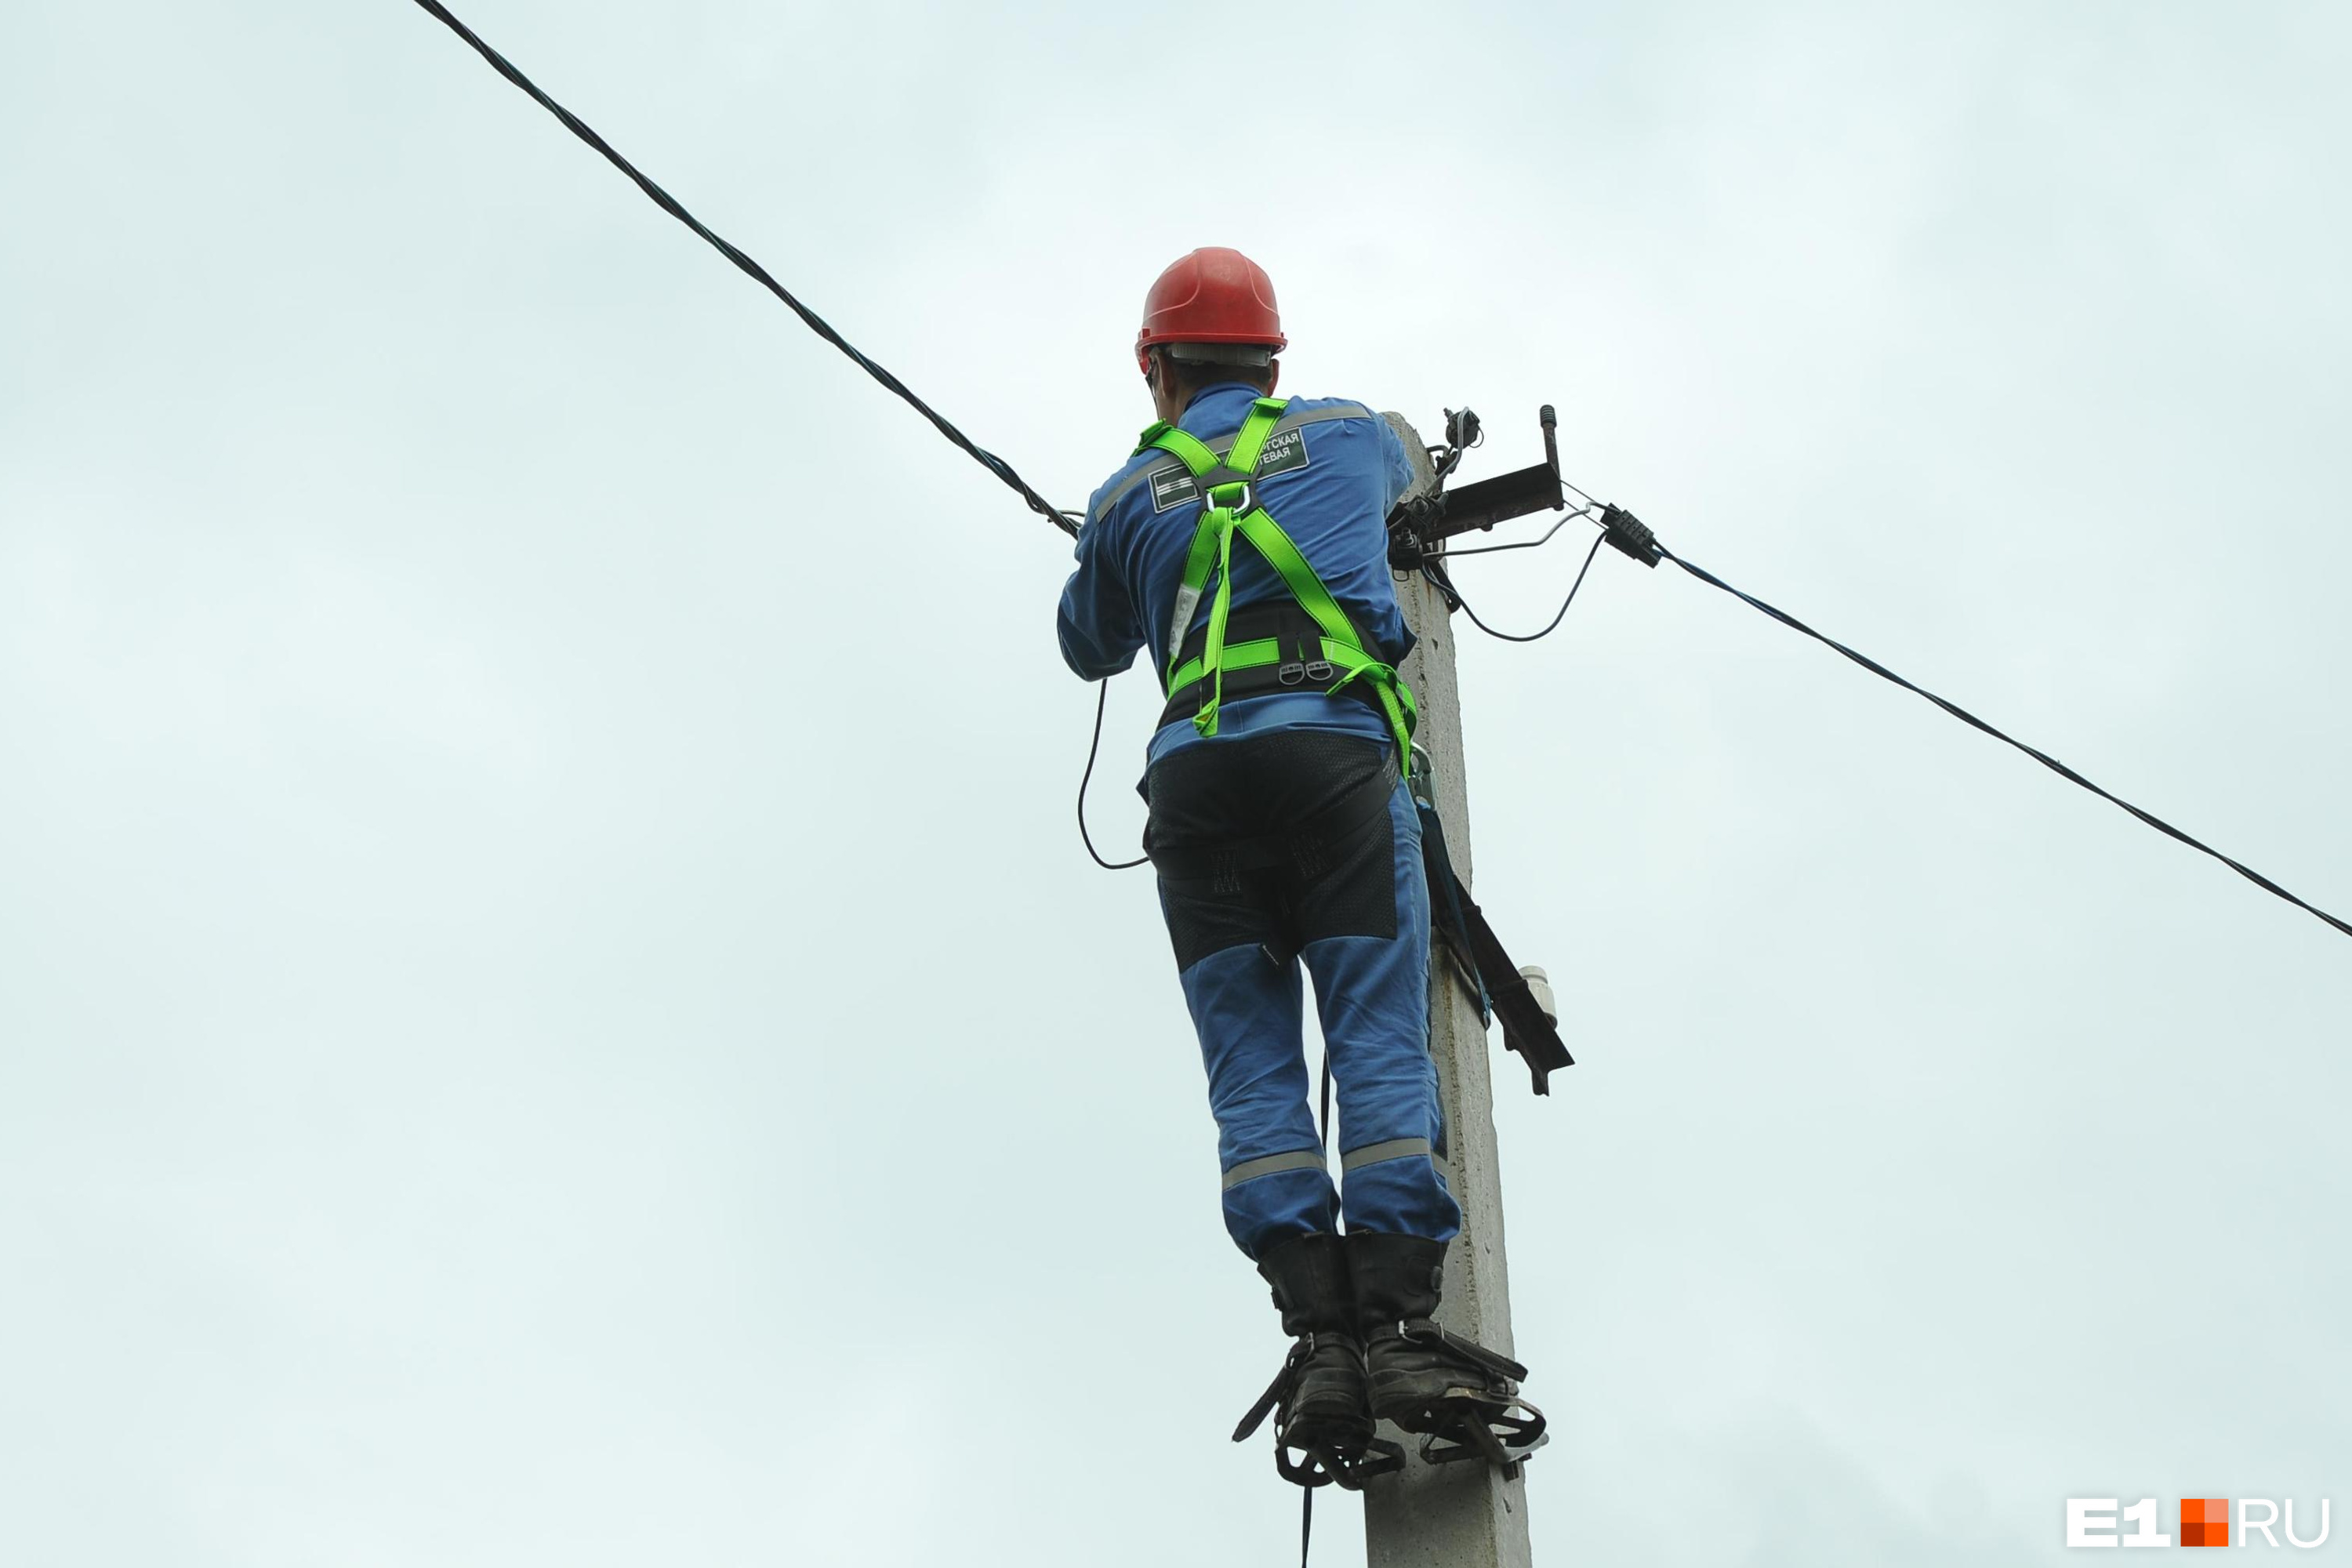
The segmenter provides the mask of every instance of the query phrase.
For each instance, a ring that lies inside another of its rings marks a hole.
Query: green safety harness
[[[1285,412],[1287,399],[1258,398],[1223,459],[1195,437],[1163,421],[1143,431],[1137,451],[1157,448],[1175,457],[1192,473],[1204,507],[1188,556],[1171,618],[1165,685],[1171,705],[1181,691],[1197,683],[1202,691],[1192,721],[1202,737],[1216,736],[1225,672],[1274,668],[1277,689],[1338,678],[1323,690],[1332,696],[1361,680],[1396,738],[1401,767],[1408,755],[1418,713],[1412,693],[1393,667],[1373,657],[1343,609],[1286,533],[1257,500],[1255,474],[1269,438]],[[1280,577],[1295,603],[1315,624],[1309,647],[1286,648],[1279,634],[1226,644],[1231,611],[1233,541],[1237,533],[1250,542]],[[1186,660],[1184,647],[1213,568],[1218,575],[1202,650]]]

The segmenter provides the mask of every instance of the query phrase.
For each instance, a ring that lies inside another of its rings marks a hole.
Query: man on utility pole
[[[1225,1226],[1267,1281],[1294,1346],[1236,1440],[1275,1414],[1277,1469],[1296,1484],[1356,1486],[1405,1465],[1401,1446],[1375,1436],[1376,1416],[1429,1439],[1438,1457],[1503,1458],[1493,1424],[1512,1429],[1518,1368],[1433,1322],[1464,1210],[1446,1177],[1447,1130],[1430,1049],[1430,894],[1411,776],[1416,700],[1397,670],[1413,647],[1389,570],[1387,518],[1429,464],[1368,407],[1338,400],[1275,398],[1283,337],[1270,279],[1237,251],[1207,247],[1171,265],[1150,290],[1135,351],[1158,416],[1134,454],[1091,498],[1058,617],[1063,657],[1082,678],[1107,679],[1148,646],[1168,700],[1147,754],[1147,841],[1181,982],[1203,1055],[1219,1135]],[[1300,961],[1311,978],[1338,1094],[1343,1184],[1335,1191],[1313,1111],[1301,1037]]]

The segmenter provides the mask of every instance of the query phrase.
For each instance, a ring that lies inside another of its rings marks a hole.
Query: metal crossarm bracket
[[[1548,1096],[1549,1073],[1575,1064],[1552,1019],[1546,1014],[1528,981],[1502,946],[1467,888],[1455,879],[1470,957],[1487,989],[1494,1016],[1502,1024],[1507,1049],[1517,1054],[1529,1069],[1533,1093]]]
[[[1491,530],[1496,523],[1545,510],[1564,510],[1566,503],[1558,459],[1556,412],[1549,404],[1538,411],[1547,457],[1542,463],[1402,504],[1390,519],[1391,563],[1404,570],[1418,565],[1423,551],[1439,541],[1472,530]],[[1465,411],[1454,419],[1470,418],[1469,430],[1475,431],[1475,416]]]

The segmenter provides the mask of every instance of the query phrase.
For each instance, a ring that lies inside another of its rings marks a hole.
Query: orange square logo
[[[2229,1501],[2221,1499],[2180,1500],[2180,1544],[2184,1547],[2225,1547],[2229,1545]]]

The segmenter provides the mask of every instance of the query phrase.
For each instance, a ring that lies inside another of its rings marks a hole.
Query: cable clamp
[[[1612,504],[1605,505],[1600,521],[1607,541],[1613,548],[1645,565],[1654,568],[1660,563],[1661,555],[1654,532],[1633,514]]]

